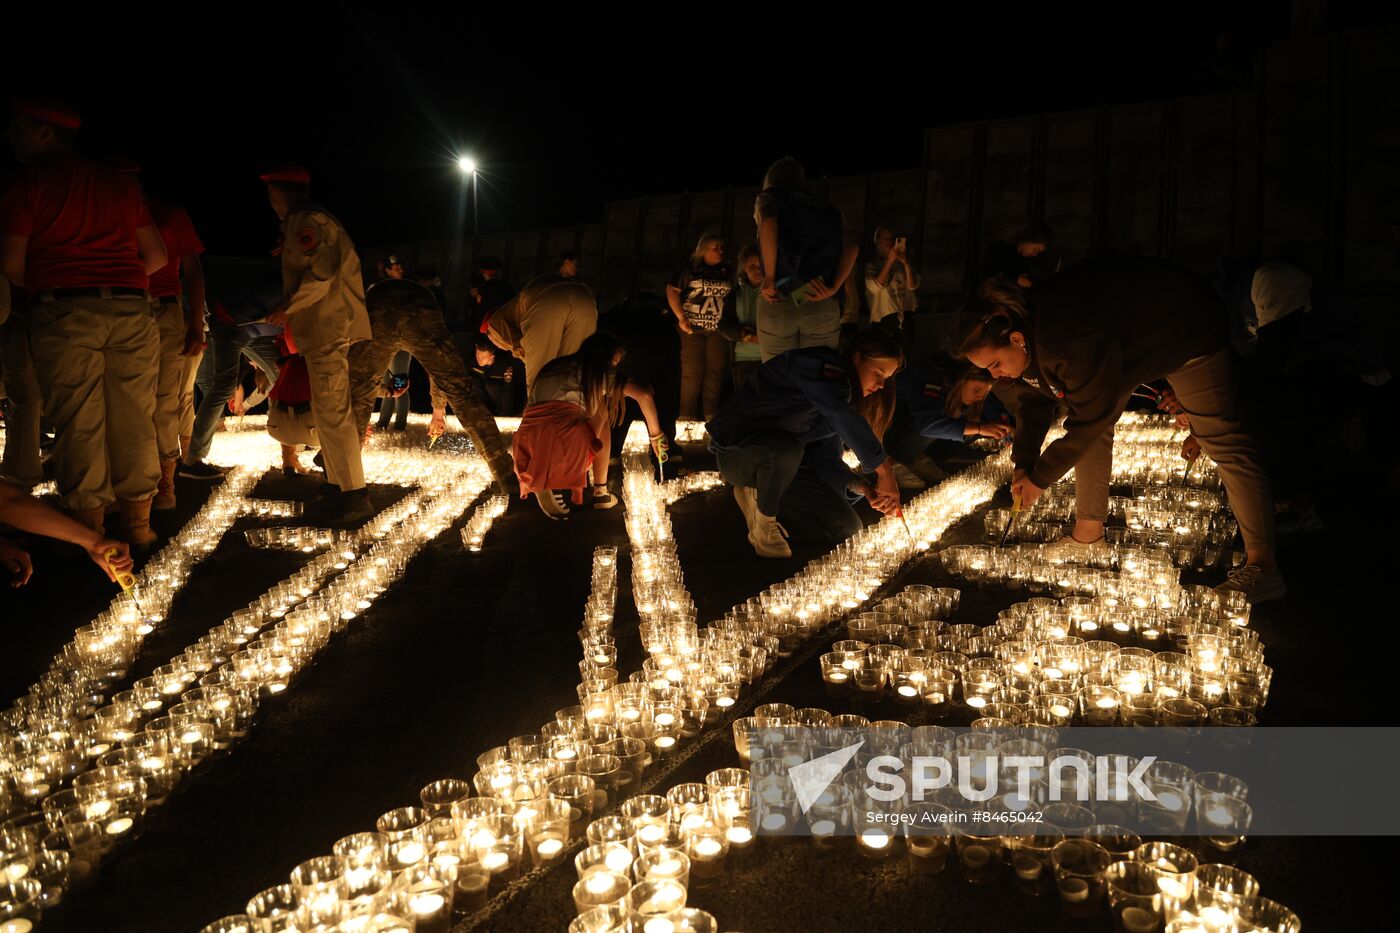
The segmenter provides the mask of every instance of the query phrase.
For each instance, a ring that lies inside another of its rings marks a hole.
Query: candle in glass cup
[[[1062,909],[1068,916],[1084,919],[1096,916],[1101,908],[1105,890],[1104,873],[1113,861],[1107,850],[1097,844],[1084,839],[1065,839],[1052,849],[1051,858]]]
[[[593,908],[624,903],[632,889],[632,884],[626,875],[604,869],[591,872],[576,883],[572,890],[576,910],[581,914]]]
[[[708,879],[718,877],[723,873],[728,855],[729,846],[724,829],[713,822],[691,832],[686,842],[686,854],[689,856],[692,874],[697,878]]]

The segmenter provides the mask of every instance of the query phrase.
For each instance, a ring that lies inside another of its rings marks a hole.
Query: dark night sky
[[[998,26],[940,21],[936,27],[893,15],[838,34],[838,43],[751,24],[752,39],[740,35],[747,22],[730,9],[688,18],[684,27],[646,22],[646,38],[622,36],[643,26],[620,13],[606,13],[616,32],[589,34],[589,7],[570,10],[552,39],[519,22],[492,24],[461,14],[406,18],[382,11],[343,15],[331,25],[262,25],[249,13],[220,12],[208,23],[149,30],[114,24],[65,41],[74,53],[62,68],[25,61],[45,52],[44,42],[17,49],[19,89],[34,88],[67,97],[86,115],[79,147],[91,153],[122,151],[140,160],[149,190],[186,204],[212,252],[257,255],[269,246],[274,224],[256,178],[259,167],[283,157],[304,162],[312,172],[314,192],[364,245],[452,235],[463,187],[454,154],[469,149],[483,166],[479,221],[483,232],[596,221],[606,199],[757,183],[772,157],[795,154],[815,176],[846,174],[918,165],[926,125],[1200,93],[1246,81],[1253,51],[1289,31],[1289,3],[1259,1],[1192,10],[1191,4],[1124,16],[1015,18],[1000,10]],[[1236,77],[1218,71],[1217,36],[1230,34]]]

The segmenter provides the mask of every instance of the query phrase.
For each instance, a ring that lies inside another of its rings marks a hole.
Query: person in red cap
[[[29,164],[0,201],[0,227],[4,236],[0,257],[5,277],[27,291],[30,344],[47,415],[56,429],[55,459],[59,494],[74,516],[101,534],[106,506],[116,500],[128,540],[138,552],[155,543],[148,518],[160,476],[153,422],[160,336],[150,313],[147,277],[167,264],[166,248],[137,188],[110,168],[74,154],[73,145],[80,118],[71,109],[49,102],[15,101],[6,136],[19,159]]]
[[[160,336],[158,381],[156,393],[155,428],[161,474],[153,510],[172,510],[176,507],[175,476],[182,450],[189,448],[193,425],[193,378],[204,350],[205,284],[200,255],[205,249],[186,211],[173,203],[147,196],[147,205],[169,255],[168,264],[148,277],[153,313]],[[120,173],[130,175],[139,188],[140,165],[127,158],[116,165]]]
[[[262,175],[271,206],[282,221],[283,302],[267,319],[268,323],[285,327],[305,361],[311,382],[311,412],[319,437],[328,484],[322,489],[318,519],[327,523],[346,524],[361,521],[375,514],[365,484],[358,433],[352,409],[348,355],[351,344],[371,338],[359,259],[350,237],[333,215],[309,199],[309,173],[299,165],[282,165]]]

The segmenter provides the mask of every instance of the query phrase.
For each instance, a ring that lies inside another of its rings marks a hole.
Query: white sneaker
[[[1280,573],[1267,574],[1257,565],[1245,565],[1230,572],[1226,581],[1214,588],[1218,592],[1228,592],[1235,591],[1244,593],[1252,605],[1281,598],[1287,594],[1286,584]]]
[[[1093,542],[1081,542],[1068,535],[1044,546],[1040,552],[1045,558],[1058,563],[1089,563],[1106,547],[1102,537]]]
[[[787,533],[775,518],[764,514],[755,508],[754,519],[748,538],[759,556],[771,558],[788,558],[792,556],[790,548],[785,540]]]
[[[756,489],[752,487],[733,487],[733,493],[734,497],[745,519],[748,530],[752,532],[755,520],[755,515],[759,514],[756,498]]]

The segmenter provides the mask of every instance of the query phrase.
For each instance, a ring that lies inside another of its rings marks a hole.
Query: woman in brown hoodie
[[[1039,406],[1037,423],[1019,425],[1013,455],[1012,495],[1024,509],[1071,469],[1076,469],[1077,520],[1072,534],[1055,548],[1064,554],[1083,553],[1101,540],[1108,504],[1113,428],[1136,386],[1166,377],[1189,416],[1201,445],[1216,463],[1246,546],[1246,565],[1231,573],[1220,589],[1244,591],[1254,603],[1279,598],[1287,592],[1273,551],[1272,500],[1256,443],[1241,424],[1221,303],[1207,280],[1173,263],[1141,257],[1115,256],[1085,260],[1027,291],[990,283],[983,289],[984,313],[969,329],[959,349],[963,356],[1000,378],[1018,379],[1066,405],[1065,435],[1040,451],[1050,423],[1048,406]]]

